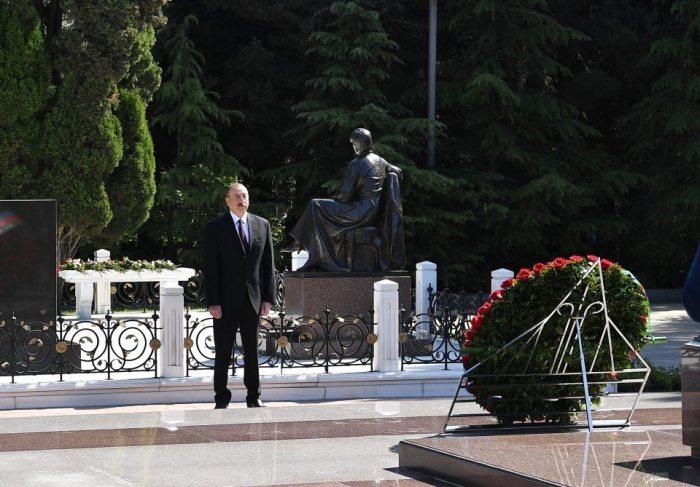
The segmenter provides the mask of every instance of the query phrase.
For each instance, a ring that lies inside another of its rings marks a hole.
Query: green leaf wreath
[[[496,416],[499,422],[507,424],[517,421],[539,421],[570,423],[585,405],[579,398],[584,394],[582,385],[561,385],[561,378],[542,375],[534,377],[521,374],[546,374],[550,369],[568,318],[555,313],[543,328],[532,357],[533,346],[513,347],[501,354],[492,355],[512,340],[550,315],[591,266],[596,265],[599,257],[590,255],[586,258],[574,255],[568,259],[558,258],[546,264],[538,263],[531,269],[521,269],[517,276],[504,281],[500,290],[494,291],[472,320],[462,351],[466,371],[483,362],[467,376],[466,389],[475,395],[476,402],[486,410]],[[643,288],[631,273],[606,259],[600,259],[608,315],[637,352],[651,336],[648,330],[649,303]],[[615,371],[630,367],[630,348],[620,339],[612,340],[613,367],[607,342],[595,362],[596,371],[609,370],[605,381],[616,375]],[[587,316],[582,331],[582,342],[586,363],[591,365],[606,321],[603,312]],[[599,271],[595,268],[573,292],[567,303],[583,303],[583,310],[590,304],[601,299]],[[582,371],[577,346],[575,352],[564,357],[568,373]],[[604,384],[588,385],[593,403],[599,403]],[[512,387],[530,383],[532,387]],[[583,296],[587,283],[589,292]]]
[[[74,259],[68,258],[64,264],[59,265],[57,272],[64,270],[72,270],[80,272],[84,274],[90,271],[104,272],[111,271],[115,271],[123,273],[129,271],[138,271],[136,272],[146,271],[161,272],[167,270],[175,270],[179,267],[168,260],[144,261],[146,260],[131,260],[127,257],[121,260],[109,260],[101,262],[89,260]]]

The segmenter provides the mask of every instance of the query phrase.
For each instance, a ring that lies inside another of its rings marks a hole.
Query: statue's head
[[[357,128],[351,133],[350,137],[350,141],[356,154],[359,155],[365,155],[369,153],[373,147],[373,144],[371,134],[367,129],[361,128]]]

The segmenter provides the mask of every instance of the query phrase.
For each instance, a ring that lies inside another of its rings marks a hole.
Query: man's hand
[[[222,317],[221,306],[219,305],[213,305],[208,307],[208,310],[212,317],[216,319],[220,319]]]
[[[271,308],[271,303],[269,302],[262,302],[261,305],[259,315],[262,317],[268,316],[270,312]]]

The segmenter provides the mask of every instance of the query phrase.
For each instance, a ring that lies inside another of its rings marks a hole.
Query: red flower
[[[545,268],[546,270],[546,265],[541,263],[538,263],[533,266],[533,272],[535,276],[539,275]]]
[[[529,278],[532,272],[528,269],[522,268],[519,272],[516,277],[518,281],[523,281]]]
[[[612,266],[613,264],[612,262],[606,259],[601,259],[601,268],[604,270],[606,270]]]
[[[475,315],[471,320],[471,322],[472,328],[477,330],[481,328],[482,324],[483,316],[481,315]]]
[[[531,420],[537,422],[546,420],[544,415],[530,415],[530,418]]]
[[[594,255],[590,254],[592,255],[587,255],[587,257],[588,261],[593,262],[597,261],[598,259],[598,257]]]
[[[576,262],[580,262],[584,260],[585,259],[581,256],[577,255],[572,255],[571,257],[570,255],[570,260]]]
[[[490,302],[485,302],[480,308],[479,306],[477,313],[481,315],[485,315],[491,311],[492,305]]]
[[[558,270],[562,268],[568,263],[566,259],[559,257],[552,262],[552,267],[553,267]]]
[[[515,282],[513,278],[506,278],[501,284],[501,288],[504,289],[511,287],[514,283]]]
[[[470,356],[469,354],[462,354],[461,359],[462,357],[462,362],[465,369],[468,367]]]
[[[611,372],[613,373],[608,374],[609,378],[616,379],[617,377],[617,373],[615,372]]]
[[[645,315],[641,315],[640,317],[645,323],[647,322],[647,318],[649,318]]]
[[[477,329],[470,329],[465,332],[465,336],[467,340],[471,341],[476,337],[477,333]]]
[[[500,300],[503,299],[502,292],[501,290],[495,290],[489,295],[489,299],[492,301]]]

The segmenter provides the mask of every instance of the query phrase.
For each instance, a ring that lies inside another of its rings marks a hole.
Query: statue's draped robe
[[[322,268],[329,271],[350,271],[347,260],[346,233],[352,229],[375,224],[379,207],[382,190],[387,173],[391,167],[384,159],[370,152],[367,156],[357,158],[348,163],[339,189],[334,199],[313,199],[295,226],[290,233]]]

